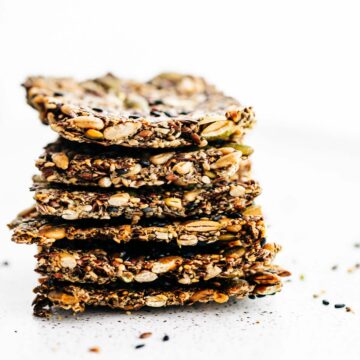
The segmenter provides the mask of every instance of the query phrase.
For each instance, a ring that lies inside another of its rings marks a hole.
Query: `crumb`
[[[360,268],[360,264],[358,263],[357,263],[346,271],[349,273],[351,273]]]
[[[321,295],[325,294],[325,290],[322,290],[317,293],[313,294],[313,298],[316,299],[320,297]]]
[[[304,282],[305,278],[304,274],[301,274],[300,277],[299,277],[302,282],[303,280]]]
[[[162,341],[164,341],[164,342],[169,340],[169,336],[168,335],[164,335],[164,338],[163,336]]]
[[[151,336],[153,334],[150,332],[146,332],[142,333],[139,337],[141,339],[145,339]]]
[[[89,352],[98,353],[100,352],[100,348],[96,346],[94,347],[89,348]]]
[[[126,311],[126,315],[131,315],[132,314],[131,311]]]
[[[348,306],[345,308],[347,313],[348,312],[354,313],[353,309],[350,307]]]

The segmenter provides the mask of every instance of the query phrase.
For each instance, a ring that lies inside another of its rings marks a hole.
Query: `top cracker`
[[[67,78],[29,77],[25,82],[28,103],[39,112],[42,123],[50,125],[52,129],[68,140],[79,142],[97,143],[105,146],[114,144],[129,147],[154,148],[173,148],[192,145],[206,146],[209,141],[224,140],[239,141],[247,129],[252,127],[255,121],[252,107],[243,107],[234,99],[225,95],[200,77],[170,73],[163,73],[145,83],[120,79],[111,74],[92,80],[80,82]]]

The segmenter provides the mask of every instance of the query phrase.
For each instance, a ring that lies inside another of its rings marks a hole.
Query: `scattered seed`
[[[151,110],[150,115],[157,117],[160,117],[162,115],[161,112],[157,111],[152,111]]]
[[[144,344],[139,344],[135,346],[135,349],[139,349],[144,347],[146,345]]]
[[[351,273],[360,268],[360,264],[358,263],[357,263],[346,271],[349,273]]]
[[[89,352],[98,353],[100,352],[100,348],[96,346],[94,347],[89,348]]]
[[[302,282],[303,280],[304,282],[305,278],[304,274],[301,274],[300,277],[299,277]]]
[[[2,266],[9,266],[10,265],[8,261],[6,261],[6,260],[2,262]]]
[[[169,340],[169,336],[168,335],[164,335],[164,338],[163,336],[162,341],[164,341],[164,342]]]
[[[334,265],[331,267],[331,271],[332,270],[334,271],[338,269],[338,265]]]
[[[354,245],[355,248],[360,248],[360,242],[356,243]]]
[[[150,332],[146,332],[142,333],[139,337],[141,339],[145,339],[151,336],[153,334]]]
[[[163,103],[164,102],[160,99],[158,99],[153,101],[152,100],[151,105],[162,105]]]
[[[323,299],[322,304],[327,306],[331,303],[329,301],[325,300],[324,301]]]
[[[336,304],[333,306],[337,309],[345,307],[345,304]]]
[[[321,290],[317,293],[313,294],[313,298],[315,298],[315,299],[320,297],[322,295],[326,293],[326,291],[325,290]]]

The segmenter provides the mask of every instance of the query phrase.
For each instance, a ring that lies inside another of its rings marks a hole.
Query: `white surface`
[[[2,133],[0,151],[2,169],[0,212],[1,262],[7,260],[11,266],[0,266],[0,357],[6,359],[109,359],[120,358],[181,359],[201,357],[208,359],[245,358],[290,359],[316,358],[339,359],[360,359],[360,271],[349,274],[346,270],[360,260],[360,250],[352,245],[360,240],[359,220],[360,180],[359,119],[358,92],[360,83],[358,37],[360,28],[356,2],[286,2],[196,1],[102,1],[0,1],[0,30],[1,44],[0,120]],[[58,320],[44,321],[31,317],[32,288],[35,284],[33,248],[12,244],[5,225],[21,209],[31,204],[30,177],[34,170],[33,162],[45,144],[55,138],[55,134],[38,122],[35,112],[25,106],[23,90],[18,86],[26,75],[35,73],[61,75],[96,76],[110,70],[122,76],[148,78],[158,71],[170,70],[202,74],[244,102],[255,106],[260,122],[247,142],[255,147],[254,164],[257,177],[265,190],[259,201],[263,206],[269,223],[269,240],[281,243],[285,248],[276,261],[293,272],[292,280],[279,295],[254,301],[248,300],[227,306],[198,306],[194,308],[148,311],[127,315],[114,312],[97,312]],[[345,303],[354,309],[354,314],[333,307],[333,303]],[[138,340],[139,333],[151,331],[154,336],[145,340]],[[99,346],[102,351],[96,355],[87,351],[91,346]],[[327,307],[320,304],[323,297],[332,303]],[[160,340],[166,332],[171,339],[165,343]],[[313,299],[312,294],[327,291],[318,299]],[[144,348],[135,350],[134,345],[146,343]],[[337,263],[338,271],[330,270]]]

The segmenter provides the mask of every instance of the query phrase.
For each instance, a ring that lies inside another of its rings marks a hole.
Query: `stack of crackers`
[[[48,315],[54,306],[80,312],[88,306],[102,306],[124,310],[211,302],[226,303],[229,299],[269,295],[281,291],[281,278],[290,273],[271,263],[281,247],[266,242],[262,209],[253,202],[261,191],[258,183],[251,178],[250,156],[253,150],[243,143],[244,136],[255,122],[253,110],[238,103],[234,98],[226,96],[200,77],[165,72],[144,83],[120,79],[111,74],[98,78],[81,82],[65,78],[29,77],[24,84],[28,103],[38,111],[41,121],[59,134],[59,139],[47,146],[36,162],[39,172],[33,179],[35,206],[23,212],[10,225],[15,243],[38,244],[36,271],[41,275],[34,302],[35,315]]]

